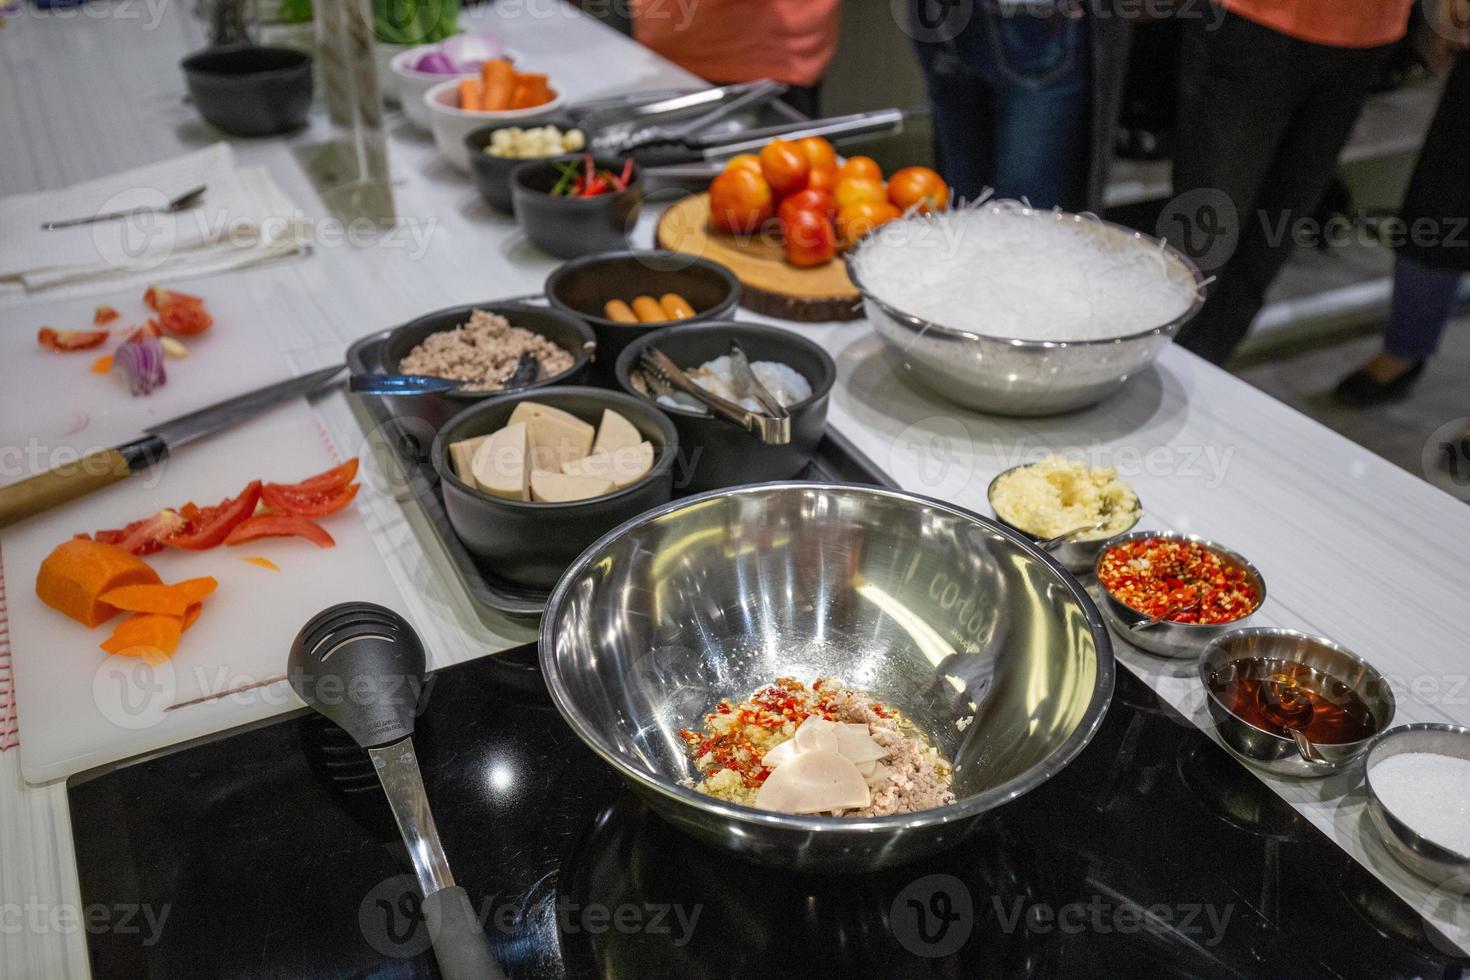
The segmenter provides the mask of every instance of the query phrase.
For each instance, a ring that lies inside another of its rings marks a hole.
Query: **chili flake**
[[[1172,623],[1218,624],[1237,620],[1253,612],[1261,600],[1260,592],[1245,569],[1198,542],[1161,537],[1144,537],[1107,548],[1098,567],[1098,580],[1117,601],[1146,616],[1161,616]]]

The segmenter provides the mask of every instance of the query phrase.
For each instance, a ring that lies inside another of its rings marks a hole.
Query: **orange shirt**
[[[791,85],[808,86],[820,80],[836,49],[840,19],[840,0],[633,0],[633,31],[635,39],[667,59],[711,82],[732,83],[768,78]]]
[[[1309,42],[1340,47],[1365,48],[1394,43],[1405,35],[1412,0],[1219,0],[1228,11],[1284,34]]]

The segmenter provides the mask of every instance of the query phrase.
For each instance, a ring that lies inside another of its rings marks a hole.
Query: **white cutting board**
[[[202,296],[215,322],[210,330],[196,337],[181,338],[191,353],[187,359],[166,361],[167,383],[147,396],[133,398],[120,374],[99,375],[88,372],[96,357],[112,351],[125,335],[120,327],[140,325],[147,317],[140,287],[85,299],[37,300],[6,308],[0,316],[0,446],[0,486],[32,472],[68,462],[66,453],[88,452],[136,439],[146,427],[292,375],[290,367],[258,311],[262,308],[261,286],[243,282],[237,274],[235,281],[206,279],[190,282],[186,291]],[[118,328],[106,344],[97,350],[62,353],[41,349],[35,337],[43,324],[60,329],[91,329],[94,306],[109,303],[123,315],[108,328]]]
[[[186,447],[160,467],[3,531],[0,542],[18,711],[21,768],[27,782],[40,783],[266,717],[301,706],[284,679],[231,696],[226,693],[284,676],[290,643],[298,630],[315,612],[342,600],[368,600],[401,610],[398,593],[356,505],[321,520],[337,544],[324,550],[301,539],[267,539],[195,553],[168,550],[146,559],[166,582],[212,574],[220,584],[168,663],[152,671],[135,658],[109,656],[98,648],[117,620],[91,630],[42,604],[33,591],[39,563],[56,545],[76,533],[116,527],[167,506],[214,503],[235,494],[252,478],[289,483],[320,472],[335,462],[310,406],[298,401]],[[240,560],[247,555],[267,556],[281,568],[278,573]],[[359,495],[375,492],[365,484]]]

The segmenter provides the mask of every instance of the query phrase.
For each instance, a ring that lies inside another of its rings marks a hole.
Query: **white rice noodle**
[[[1161,327],[1183,314],[1196,299],[1197,289],[1191,270],[1162,247],[1107,225],[1092,216],[1033,209],[1018,201],[990,200],[972,206],[891,222],[877,229],[852,257],[864,288],[890,307],[940,325],[989,337],[1026,340],[1077,341],[1117,338]]]

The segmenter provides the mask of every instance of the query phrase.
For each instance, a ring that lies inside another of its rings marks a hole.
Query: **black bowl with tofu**
[[[650,401],[619,392],[586,387],[559,387],[513,393],[480,402],[452,417],[438,432],[431,451],[449,521],[466,548],[506,581],[530,588],[551,588],[566,568],[601,535],[645,511],[671,500],[679,439],[668,416]]]

